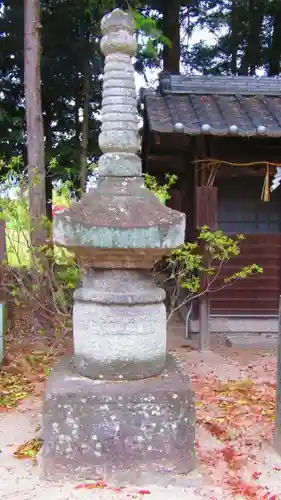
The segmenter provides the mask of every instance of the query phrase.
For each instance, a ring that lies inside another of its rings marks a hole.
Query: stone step
[[[278,328],[278,317],[277,316],[249,316],[245,317],[241,316],[230,316],[226,317],[220,316],[213,316],[210,320],[210,330],[212,333],[241,334],[241,336],[249,334],[277,334]],[[189,332],[194,333],[199,332],[199,321],[190,321],[189,328]]]
[[[247,349],[258,350],[266,350],[277,349],[277,344],[278,338],[277,334],[247,334],[241,335],[235,334],[227,335],[227,342],[231,347]]]

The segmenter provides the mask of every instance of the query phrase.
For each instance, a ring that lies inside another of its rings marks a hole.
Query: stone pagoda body
[[[55,217],[54,242],[74,251],[84,271],[83,284],[74,294],[73,324],[74,354],[72,358],[64,360],[55,368],[49,378],[44,401],[42,466],[45,477],[53,479],[67,477],[78,479],[102,479],[112,483],[167,482],[170,474],[188,472],[194,465],[194,403],[188,380],[182,376],[176,362],[166,351],[166,311],[163,302],[165,292],[154,285],[151,271],[155,262],[172,249],[184,243],[185,216],[164,206],[144,185],[139,155],[138,122],[134,73],[131,59],[137,50],[133,18],[117,8],[103,18],[101,48],[105,58],[102,110],[102,129],[99,140],[103,154],[99,162],[100,177],[97,188],[92,190],[68,210]]]

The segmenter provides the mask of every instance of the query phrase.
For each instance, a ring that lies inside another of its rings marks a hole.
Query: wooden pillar
[[[215,230],[217,227],[217,188],[215,187],[200,186],[196,188],[196,211],[197,221],[196,225],[198,230],[203,226],[207,226],[211,230]],[[200,350],[208,350],[210,347],[210,296],[208,291],[204,292],[208,287],[208,276],[202,274],[201,279],[201,285],[200,290],[202,294],[199,301],[199,346]],[[203,257],[203,267],[208,268],[209,266],[209,257],[202,247]]]
[[[170,198],[167,202],[167,206],[172,209],[179,211],[182,211],[182,193],[180,188],[178,187],[173,187],[172,189],[171,187],[169,194],[170,194]]]
[[[200,351],[209,350],[210,346],[210,303],[209,294],[205,293],[200,299],[199,308],[199,347]]]
[[[182,210],[186,215],[186,222],[185,241],[194,241],[196,238],[195,213],[195,165],[189,160],[186,164],[186,171],[181,181],[182,203]]]

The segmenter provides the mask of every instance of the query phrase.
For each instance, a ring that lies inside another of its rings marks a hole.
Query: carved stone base
[[[45,478],[55,480],[70,478],[74,480],[105,480],[108,484],[119,485],[133,484],[137,485],[152,484],[167,485],[176,473],[186,473],[194,467],[195,463],[194,441],[195,417],[193,394],[189,387],[189,382],[181,374],[174,359],[169,356],[165,372],[161,376],[143,380],[120,382],[94,381],[75,374],[69,361],[62,362],[50,376],[45,396],[43,423],[43,434],[44,444],[41,456],[41,470]]]
[[[166,357],[166,311],[163,301],[165,297],[165,292],[154,284],[151,275],[129,270],[97,270],[88,272],[84,279],[82,287],[74,292],[73,327],[75,362],[76,369],[81,375],[95,379],[103,378],[109,380],[135,379],[153,376],[160,374],[164,368]]]

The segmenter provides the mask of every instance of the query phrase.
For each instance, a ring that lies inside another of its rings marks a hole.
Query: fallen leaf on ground
[[[256,480],[259,479],[262,473],[260,472],[254,472],[252,475],[252,479]]]
[[[8,373],[2,372],[0,374],[0,407],[2,411],[12,408],[17,405],[18,402],[25,398],[30,391],[31,390],[31,386],[26,378],[21,375],[12,375]]]
[[[86,483],[80,484],[76,486],[75,485],[75,489],[90,489],[88,490],[97,489],[103,489],[107,488],[107,484],[105,482],[101,481],[96,481],[98,482],[90,483]]]
[[[212,435],[221,441],[229,441],[230,437],[227,429],[215,421],[215,419],[211,420],[207,421],[202,421],[203,425],[207,428]],[[200,422],[200,420],[198,417],[198,422]]]
[[[25,349],[21,352],[7,352],[4,361],[0,374],[0,411],[4,411],[13,408],[22,400],[35,392],[36,383],[44,381],[46,379],[47,369],[53,362],[56,357],[52,354],[48,354],[48,352],[35,350],[31,349]]]
[[[238,477],[236,478],[228,478],[227,482],[228,484],[231,488],[234,495],[239,495],[246,499],[257,499],[258,497],[259,492],[261,492],[261,487],[257,486],[253,486],[245,482]]]
[[[43,440],[34,438],[34,439],[30,440],[19,446],[15,452],[14,451],[14,456],[19,459],[32,459],[36,458],[36,456],[41,449],[43,444]]]
[[[259,463],[258,455],[263,443],[272,441],[273,424],[275,413],[275,401],[276,397],[274,381],[276,377],[276,365],[266,357],[265,361],[258,355],[256,361],[250,363],[252,371],[249,371],[246,361],[241,372],[241,378],[224,382],[214,373],[200,374],[200,367],[194,366],[198,372],[192,373],[192,368],[188,367],[190,376],[195,392],[197,402],[196,407],[197,421],[201,427],[205,427],[216,440],[220,442],[216,448],[209,449],[202,438],[196,442],[197,456],[200,462],[204,476],[214,476],[215,484],[230,494],[230,498],[259,499],[277,499],[274,494],[269,492],[265,484],[254,484],[253,480],[259,480],[261,473],[250,471],[251,481],[248,485],[248,465],[252,466]],[[227,362],[230,368],[233,360],[227,356]],[[262,475],[261,479],[265,481],[266,477]],[[280,471],[281,467],[275,466]],[[224,448],[220,445],[224,443]]]

